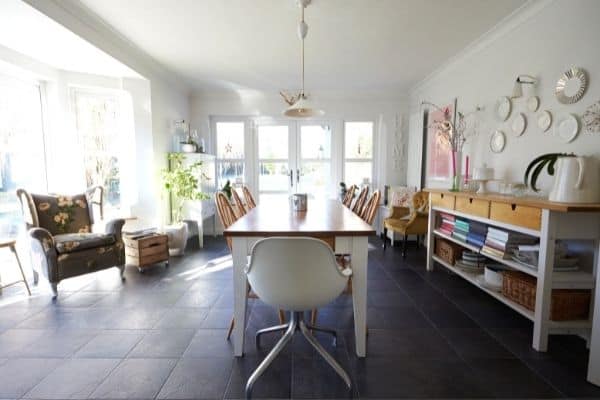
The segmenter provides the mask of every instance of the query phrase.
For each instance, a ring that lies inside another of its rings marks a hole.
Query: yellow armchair
[[[402,255],[406,258],[406,247],[408,235],[416,235],[417,239],[417,247],[418,249],[420,236],[428,233],[428,211],[429,193],[421,191],[414,194],[412,200],[413,206],[412,211],[407,207],[393,207],[391,215],[384,220],[384,228],[383,249],[385,250],[387,246],[387,237],[388,229],[403,235],[403,240]]]

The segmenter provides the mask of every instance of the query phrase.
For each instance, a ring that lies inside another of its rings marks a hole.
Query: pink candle
[[[469,157],[467,154],[466,158],[465,175],[465,182],[468,182],[469,176]]]

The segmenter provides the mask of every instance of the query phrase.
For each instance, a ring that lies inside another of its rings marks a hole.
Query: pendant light
[[[294,118],[306,118],[323,116],[325,114],[323,110],[314,107],[312,103],[305,94],[304,86],[305,80],[304,45],[304,41],[308,31],[308,26],[304,20],[304,10],[309,5],[311,0],[298,0],[298,5],[301,10],[301,20],[298,24],[298,35],[301,42],[301,83],[302,81],[301,91],[296,95],[291,96],[282,91],[280,93],[290,107],[285,110],[283,114],[286,116]]]

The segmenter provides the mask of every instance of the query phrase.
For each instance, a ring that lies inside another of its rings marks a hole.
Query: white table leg
[[[542,213],[540,244],[536,293],[536,298],[533,339],[533,348],[538,351],[546,351],[547,349],[550,313],[550,308],[552,289],[552,278],[554,266],[554,259],[556,232],[556,220],[552,215],[551,211],[544,209]]]
[[[593,310],[593,321],[589,344],[589,359],[587,376],[587,380],[592,383],[600,386],[600,292],[598,292],[600,285],[600,240],[597,240],[595,244],[595,257],[594,255],[596,280]]]
[[[233,266],[234,294],[234,317],[235,323],[233,332],[234,348],[234,353],[237,358],[243,355],[244,345],[245,321],[247,304],[247,278],[244,270],[246,266],[248,250],[247,245],[247,239],[243,237],[232,237],[232,244]]]
[[[358,237],[353,237],[351,253],[353,277],[352,290],[353,288],[353,299],[354,319],[356,350],[357,357],[366,357],[367,305],[367,283],[368,249],[368,240],[366,236]]]
[[[434,237],[433,232],[435,228],[435,224],[436,212],[432,209],[431,198],[429,201],[428,232],[427,235],[427,253],[426,270],[431,272],[434,268],[433,253],[434,255]]]

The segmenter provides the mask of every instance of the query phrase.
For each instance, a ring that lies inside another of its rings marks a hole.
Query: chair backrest
[[[40,227],[49,231],[53,235],[71,233],[91,233],[93,220],[91,208],[86,194],[66,195],[58,195],[36,194],[29,193],[23,189],[17,189],[17,196],[20,202],[27,229],[35,227]]]
[[[353,206],[352,211],[357,214],[359,214],[362,209],[368,195],[369,190],[369,186],[364,186],[360,193],[358,197]]]
[[[415,193],[412,199],[413,203],[413,211],[426,212],[427,210],[428,205],[429,201],[429,193],[424,191],[420,191],[416,193]]]
[[[256,203],[248,187],[243,185],[242,190],[246,203],[246,205],[248,209],[252,209],[256,207]]]
[[[247,277],[254,291],[262,301],[276,308],[291,311],[302,311],[316,309],[329,303],[337,297],[347,285],[348,277],[339,270],[333,251],[326,243],[318,239],[303,237],[273,237],[258,241],[252,249],[251,262],[247,270]]]
[[[232,187],[231,194],[232,192],[232,197],[236,206],[237,210],[237,215],[241,217],[242,216],[246,214],[246,209],[244,204],[236,189]]]
[[[376,190],[365,204],[362,211],[360,216],[367,224],[371,225],[376,214],[380,199],[380,191]]]
[[[215,195],[215,201],[218,215],[221,223],[225,229],[232,225],[238,218],[234,212],[228,199],[226,195],[222,191],[218,191]],[[232,247],[231,238],[227,237],[226,239],[230,252]]]
[[[354,198],[354,194],[356,190],[357,186],[355,185],[351,185],[351,186],[347,191],[344,197],[343,202],[344,205],[349,208],[351,207],[353,198]]]

